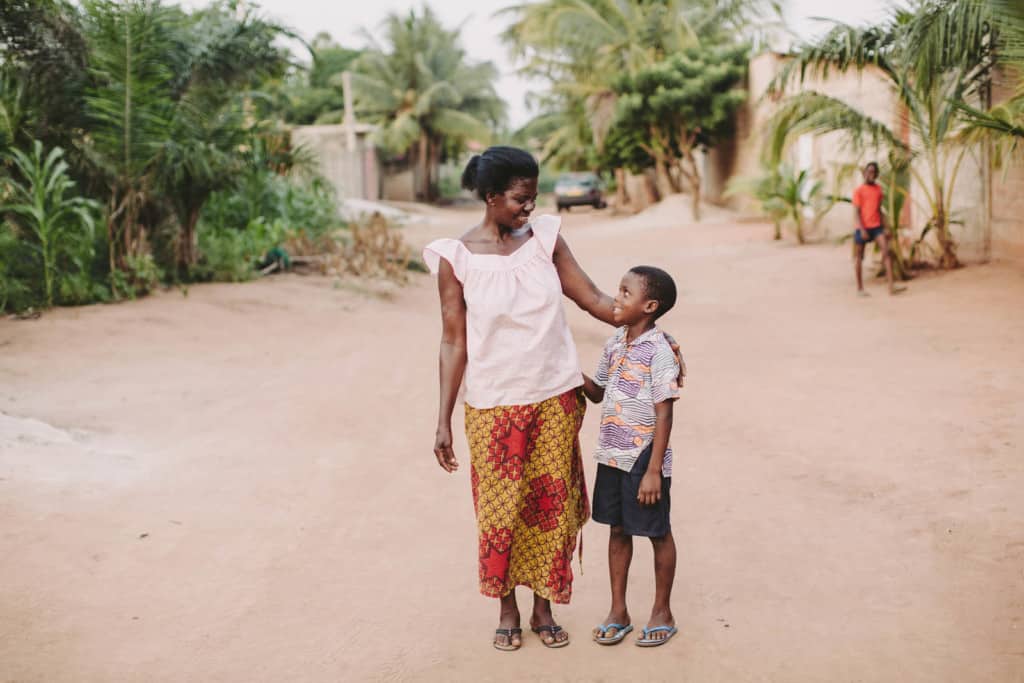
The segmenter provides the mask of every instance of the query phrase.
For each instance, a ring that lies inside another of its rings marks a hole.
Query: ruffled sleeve
[[[462,242],[456,239],[446,239],[434,240],[423,249],[423,259],[432,274],[438,274],[441,259],[448,261],[452,266],[455,276],[460,282],[464,282],[468,264],[469,251]]]
[[[552,254],[555,247],[560,229],[561,219],[559,216],[551,215],[542,215],[533,221],[531,225],[534,235],[549,258]]]

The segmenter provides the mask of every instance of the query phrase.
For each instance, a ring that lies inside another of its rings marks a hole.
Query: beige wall
[[[376,151],[369,139],[371,128],[367,126],[358,126],[354,136],[355,148],[349,151],[348,132],[345,124],[300,126],[292,128],[292,143],[305,148],[316,158],[319,173],[332,184],[339,198],[354,198],[375,200],[380,198],[380,179]]]
[[[1010,160],[1002,169],[991,170],[991,219],[990,246],[992,258],[1013,260],[1024,262],[1024,152],[1018,151],[1015,159]],[[993,93],[993,103],[1003,102],[1012,95],[1014,87],[1018,84],[1018,79],[1004,75],[996,83]]]

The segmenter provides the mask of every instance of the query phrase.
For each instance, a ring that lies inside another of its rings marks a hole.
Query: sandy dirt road
[[[0,681],[361,681],[365,680],[988,681],[1024,680],[1024,271],[997,264],[917,280],[907,295],[890,300],[876,281],[869,300],[855,298],[847,248],[771,243],[767,227],[718,221],[686,226],[684,209],[667,208],[639,217],[611,220],[600,214],[571,214],[564,233],[585,268],[603,288],[612,289],[627,266],[645,262],[669,268],[681,285],[682,301],[663,323],[683,344],[691,375],[676,414],[673,524],[681,553],[673,604],[682,633],[665,648],[601,647],[589,642],[589,629],[607,612],[604,527],[586,525],[584,565],[572,604],[555,611],[575,641],[564,650],[546,650],[531,636],[518,654],[499,653],[489,646],[497,603],[477,595],[475,543],[465,441],[456,442],[464,467],[452,477],[439,470],[431,453],[436,404],[436,353],[439,322],[434,284],[427,275],[387,298],[315,277],[283,276],[244,285],[206,285],[126,304],[55,311],[34,322],[0,321]],[[644,623],[653,593],[650,549],[639,543],[629,587],[632,617]],[[592,367],[608,330],[573,309],[569,314],[584,366]],[[433,212],[437,222],[409,229],[412,242],[458,233],[476,217],[468,212]],[[591,408],[582,433],[590,481],[596,412]]]

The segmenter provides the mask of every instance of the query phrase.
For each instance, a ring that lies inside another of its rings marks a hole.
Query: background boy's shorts
[[[880,236],[883,231],[883,227],[866,228],[867,236],[866,240],[859,229],[854,231],[854,240],[856,244],[860,245],[872,242]]]
[[[661,499],[654,505],[640,505],[637,499],[640,483],[649,465],[652,448],[650,444],[640,455],[629,472],[599,463],[595,483],[592,510],[592,520],[613,526],[623,526],[627,535],[659,538],[670,532],[670,488],[671,478],[661,477]]]

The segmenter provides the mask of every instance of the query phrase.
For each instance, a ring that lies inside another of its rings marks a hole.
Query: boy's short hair
[[[628,271],[644,279],[644,293],[648,298],[657,302],[659,306],[653,315],[655,321],[670,310],[675,304],[677,297],[677,290],[673,279],[667,272],[659,268],[651,266],[635,266]]]
[[[881,172],[880,171],[878,163],[874,161],[869,161],[864,167],[865,172],[868,168],[869,168],[873,167],[877,173]]]

